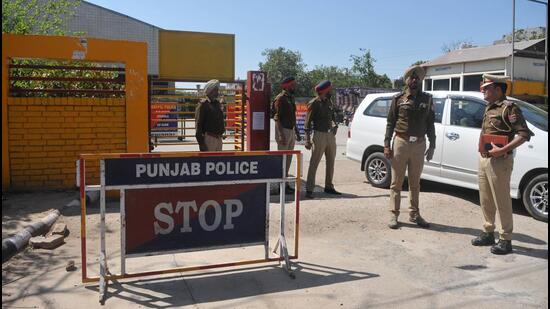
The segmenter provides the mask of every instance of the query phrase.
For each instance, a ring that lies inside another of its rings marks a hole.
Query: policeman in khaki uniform
[[[384,145],[384,154],[386,158],[391,160],[391,171],[392,179],[390,187],[390,207],[391,217],[388,225],[392,230],[399,227],[397,219],[400,213],[401,191],[407,168],[408,170],[409,196],[410,205],[409,212],[409,221],[415,223],[422,228],[429,228],[429,224],[420,216],[419,208],[420,177],[424,163],[424,155],[429,162],[433,156],[436,138],[434,124],[435,115],[433,101],[431,95],[421,91],[421,84],[426,72],[421,66],[413,66],[406,71],[404,75],[406,86],[405,90],[393,97],[387,119],[387,124]],[[426,151],[426,134],[429,140],[429,146]],[[390,146],[394,133],[393,147]]]
[[[507,81],[509,77],[484,74],[481,89],[488,104],[485,110],[480,138],[485,134],[507,136],[509,143],[500,148],[493,143],[487,148],[483,145],[479,161],[479,187],[480,201],[484,222],[484,232],[472,241],[473,246],[492,246],[491,250],[492,254],[507,254],[512,252],[512,238],[513,224],[512,201],[510,195],[510,180],[513,167],[513,150],[531,138],[534,134],[527,126],[521,111],[514,103],[506,99]],[[498,210],[502,227],[498,244],[495,244],[494,232],[495,228],[495,215]]]
[[[221,151],[223,146],[223,135],[225,131],[224,113],[223,112],[221,103],[217,99],[219,92],[219,88],[220,82],[217,80],[209,80],[203,89],[207,99],[201,99],[195,111],[195,125],[196,131],[195,135],[198,143],[200,151]]]
[[[296,107],[294,97],[296,81],[294,77],[286,77],[281,83],[282,90],[275,98],[274,103],[275,113],[273,117],[275,121],[275,138],[278,146],[278,150],[293,150],[296,142],[301,140],[296,124]],[[291,163],[292,155],[288,155],[286,162],[286,174],[287,176]],[[286,186],[285,192],[290,194],[294,193],[294,189],[288,184]]]
[[[336,153],[336,141],[337,125],[335,119],[335,108],[331,100],[331,93],[332,85],[330,81],[326,80],[319,83],[315,88],[318,95],[308,103],[308,109],[305,122],[306,141],[305,146],[308,150],[313,148],[313,152],[310,161],[307,178],[306,193],[306,198],[313,198],[313,193],[315,185],[315,178],[318,165],[324,153],[326,162],[325,186],[324,192],[329,194],[340,195],[342,194],[335,190],[333,183],[334,165]],[[312,130],[314,132],[312,145],[311,136]]]

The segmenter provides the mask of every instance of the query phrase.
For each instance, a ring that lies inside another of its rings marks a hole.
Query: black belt
[[[212,137],[218,138],[222,138],[223,136],[223,134],[217,134],[209,132],[205,132],[205,135],[208,135]]]

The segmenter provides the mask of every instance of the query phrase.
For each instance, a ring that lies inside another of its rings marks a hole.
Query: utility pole
[[[512,0],[512,18],[512,40],[511,67],[511,84],[510,95],[513,96],[514,94],[514,64],[515,44],[515,5],[516,1]]]

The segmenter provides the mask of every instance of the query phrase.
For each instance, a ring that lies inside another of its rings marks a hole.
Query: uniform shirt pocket
[[[412,111],[412,106],[409,104],[405,103],[401,103],[399,106],[399,116],[402,118],[408,119],[410,114]]]
[[[500,128],[502,125],[502,117],[498,115],[492,115],[489,120],[491,124],[497,128]]]

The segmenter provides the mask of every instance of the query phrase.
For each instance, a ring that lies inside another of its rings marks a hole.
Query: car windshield
[[[533,125],[539,129],[544,130],[542,131],[548,132],[548,113],[543,110],[523,101],[517,100],[513,100],[520,108],[526,120]]]

